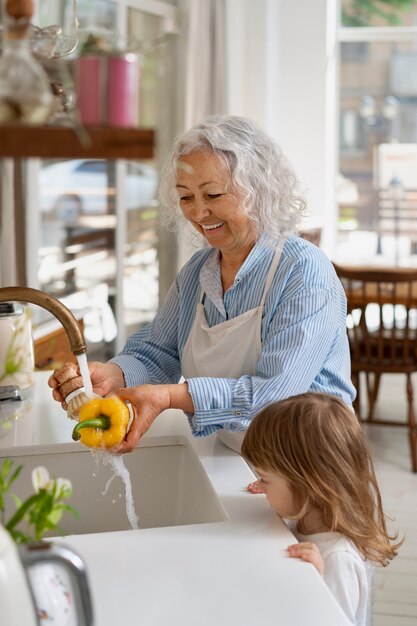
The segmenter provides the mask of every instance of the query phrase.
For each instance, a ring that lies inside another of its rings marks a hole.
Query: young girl
[[[242,448],[243,455],[259,475],[261,488],[273,509],[284,518],[297,521],[293,531],[300,543],[288,547],[289,555],[312,563],[320,573],[354,626],[367,626],[371,624],[371,587],[372,571],[375,564],[387,565],[397,554],[396,550],[403,542],[393,543],[398,535],[391,537],[387,531],[379,490],[368,445],[362,428],[352,410],[336,397],[319,393],[305,393],[270,405],[254,418],[245,436]]]

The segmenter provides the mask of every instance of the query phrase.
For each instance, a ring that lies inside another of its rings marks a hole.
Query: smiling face
[[[255,243],[256,239],[252,223],[247,216],[243,207],[242,196],[237,190],[233,189],[229,171],[219,156],[209,150],[200,150],[180,158],[177,173],[177,189],[179,196],[181,209],[186,219],[206,238],[210,245],[219,249],[223,256],[245,258]]]
[[[294,490],[286,479],[278,474],[270,471],[256,469],[259,479],[259,485],[261,492],[265,494],[269,503],[275,512],[282,517],[295,518],[300,511],[300,504]]]

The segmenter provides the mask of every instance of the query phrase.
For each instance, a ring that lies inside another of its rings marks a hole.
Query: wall
[[[336,226],[336,207],[334,193],[337,157],[335,132],[336,126],[336,30],[338,1],[332,0],[226,0],[227,18],[227,51],[229,113],[249,116],[256,121],[280,144],[292,163],[306,191],[310,216],[305,225],[321,225],[323,229],[322,247],[331,255],[334,246]]]

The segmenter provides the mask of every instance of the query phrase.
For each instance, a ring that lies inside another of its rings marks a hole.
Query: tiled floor
[[[374,453],[377,472],[386,514],[396,521],[390,522],[391,528],[397,528],[405,540],[397,556],[388,567],[377,569],[374,608],[374,626],[417,626],[417,474],[413,474],[410,469],[410,456],[406,429],[393,427],[367,426],[366,430]],[[379,404],[374,416],[403,420],[405,414],[405,377],[401,375],[386,375],[382,377]],[[417,406],[417,376],[414,382]]]

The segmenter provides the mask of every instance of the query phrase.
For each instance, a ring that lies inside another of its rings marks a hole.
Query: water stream
[[[115,455],[104,449],[92,449],[91,452],[98,470],[100,462],[104,465],[110,465],[114,473],[107,482],[107,483],[101,495],[106,495],[110,485],[116,476],[120,477],[124,484],[125,490],[126,512],[131,529],[139,529],[138,516],[135,510],[130,474],[124,463],[123,457],[120,455]]]
[[[106,494],[111,483],[116,476],[120,477],[124,483],[125,491],[126,512],[128,520],[132,529],[138,529],[138,517],[135,511],[130,474],[124,463],[122,456],[110,453],[105,449],[92,449],[91,452],[96,464],[97,470],[101,461],[105,465],[110,465],[114,473],[108,481],[102,495]],[[86,354],[79,354],[77,358],[84,385],[85,392],[88,396],[92,396],[93,392],[91,380],[89,372]]]
[[[92,396],[93,392],[91,380],[88,367],[87,361],[87,357],[85,353],[77,355],[77,358],[81,374],[83,381],[84,389],[87,396]]]

